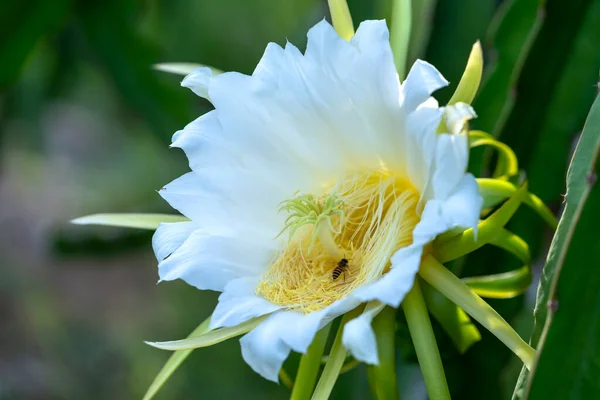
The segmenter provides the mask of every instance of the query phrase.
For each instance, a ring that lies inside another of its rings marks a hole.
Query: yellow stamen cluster
[[[406,179],[392,175],[384,168],[366,173],[352,175],[332,187],[325,196],[302,195],[283,203],[281,209],[290,213],[285,229],[291,231],[287,245],[268,268],[257,288],[257,292],[273,303],[307,313],[321,309],[346,296],[354,289],[377,279],[389,269],[391,256],[399,249],[412,243],[412,232],[419,219],[418,205],[419,193]],[[343,257],[349,262],[336,280],[331,276]]]

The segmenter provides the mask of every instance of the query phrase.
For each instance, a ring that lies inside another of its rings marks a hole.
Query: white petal
[[[432,188],[435,199],[442,200],[447,199],[450,194],[454,192],[463,179],[467,167],[468,159],[468,139],[466,135],[458,135],[440,134],[437,138],[437,142],[435,154],[435,162],[432,180]]]
[[[197,225],[192,222],[182,222],[178,223],[161,223],[155,232],[152,239],[152,244],[155,255],[159,262],[163,260],[179,248],[190,235],[194,231],[198,228]]]
[[[293,177],[286,176],[283,171],[277,169],[265,170],[260,169],[250,170],[234,166],[218,166],[199,169],[184,175],[162,188],[159,193],[170,205],[195,222],[205,231],[219,235],[231,235],[235,232],[250,230],[260,233],[268,241],[272,240],[282,228],[285,216],[277,213],[278,204],[298,191]]]
[[[175,147],[183,149],[189,161],[190,168],[197,169],[204,167],[230,163],[236,159],[224,158],[222,154],[228,154],[233,156],[237,150],[233,141],[227,141],[219,121],[217,112],[213,110],[203,115],[190,123],[183,129],[177,132],[173,135],[171,147]]]
[[[279,311],[271,315],[256,328],[240,340],[243,358],[251,367],[255,371],[265,378],[277,382],[279,369],[291,350],[305,354],[316,333],[328,320],[323,320],[324,312],[322,311],[305,314],[293,311]]]
[[[391,257],[392,268],[378,280],[358,288],[350,296],[360,299],[363,302],[377,300],[383,303],[396,308],[400,305],[404,297],[412,287],[416,274],[419,269],[424,242],[419,242],[398,251]]]
[[[430,107],[426,102],[413,112],[409,114],[406,123],[407,135],[404,150],[406,161],[407,172],[411,182],[419,191],[423,197],[428,198],[428,186],[430,178],[430,173],[434,160],[437,137],[436,131],[444,113],[444,108]]]
[[[181,83],[181,86],[189,88],[197,95],[206,99],[210,100],[208,92],[209,85],[211,80],[213,76],[213,72],[210,68],[206,67],[199,67],[186,76]]]
[[[355,34],[351,40],[352,44],[358,47],[364,57],[371,60],[370,67],[374,69],[374,77],[377,83],[376,87],[389,105],[397,106],[399,97],[400,85],[389,40],[389,31],[385,20],[371,20],[361,22]]]
[[[435,67],[425,61],[417,60],[413,65],[408,74],[406,79],[403,83],[402,88],[404,99],[404,106],[409,112],[417,108],[419,105],[427,100],[433,92],[448,85],[448,82]]]
[[[262,240],[255,240],[251,234],[232,236],[220,236],[197,230],[191,234],[185,242],[173,253],[159,264],[159,275],[162,281],[181,279],[200,289],[222,291],[231,280],[243,277],[257,277],[262,273],[274,255],[274,249],[267,247],[271,244]]]
[[[289,346],[279,337],[277,320],[280,313],[275,313],[268,318],[253,330],[241,338],[240,341],[243,359],[252,369],[263,377],[274,382],[278,382],[278,375],[283,363],[288,356],[291,350]]]
[[[470,174],[465,174],[462,180],[454,192],[443,204],[443,208],[442,212],[444,218],[452,227],[477,228],[483,202],[483,198],[480,196],[477,182],[474,176]]]
[[[284,61],[284,50],[277,43],[269,43],[266,48],[264,53],[254,71],[252,75],[264,81],[276,82],[279,70]]]
[[[259,279],[255,278],[242,278],[233,280],[226,285],[223,292],[219,297],[218,303],[211,317],[210,328],[215,329],[221,327],[229,327],[238,325],[252,318],[271,313],[282,308],[269,302],[261,296],[256,295],[255,289]]]
[[[373,319],[383,307],[377,307],[370,310],[366,311],[358,317],[352,320],[345,325],[342,338],[344,347],[358,360],[367,364],[376,365],[379,363],[377,347],[376,337],[371,325]]]

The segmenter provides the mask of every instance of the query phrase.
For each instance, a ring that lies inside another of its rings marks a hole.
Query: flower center
[[[353,175],[335,184],[325,196],[301,195],[282,203],[281,210],[290,213],[282,234],[287,233],[289,238],[286,246],[277,256],[263,276],[255,291],[273,303],[307,313],[319,310],[346,296],[356,288],[380,278],[389,269],[391,256],[399,249],[412,244],[412,232],[419,220],[418,205],[419,193],[406,179],[393,176],[385,168],[373,172]]]

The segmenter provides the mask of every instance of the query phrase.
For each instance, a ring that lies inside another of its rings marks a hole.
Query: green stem
[[[331,326],[330,323],[317,333],[312,343],[309,347],[306,353],[302,356],[291,396],[291,400],[297,400],[310,399],[320,367],[321,361]]]
[[[398,395],[395,365],[395,309],[386,306],[373,321],[373,326],[376,336],[378,352],[379,364],[367,367],[372,370],[373,386],[378,400],[396,400],[400,397]]]
[[[517,333],[498,313],[467,286],[462,281],[430,255],[423,259],[419,273],[425,280],[476,320],[493,334],[500,340],[516,355],[520,358],[528,369],[531,368],[536,353],[534,349],[526,343],[523,340]]]
[[[343,366],[346,356],[346,350],[343,345],[342,340],[343,330],[346,323],[359,315],[362,311],[364,307],[360,306],[344,315],[339,326],[333,345],[332,345],[328,359],[312,397],[312,400],[328,399]]]
[[[416,279],[411,290],[404,299],[402,304],[410,333],[416,352],[417,356],[423,375],[428,394],[431,400],[443,400],[450,399],[450,395],[441,359],[429,316],[421,290],[418,279]]]

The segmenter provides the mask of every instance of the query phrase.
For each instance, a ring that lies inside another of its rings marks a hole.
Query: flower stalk
[[[353,310],[348,312],[343,316],[330,351],[328,359],[312,397],[313,400],[328,399],[337,379],[343,367],[347,352],[342,341],[343,330],[346,323],[358,316],[363,311],[363,307],[359,306]]]
[[[373,320],[373,327],[376,336],[379,362],[379,365],[370,366],[373,380],[372,383],[378,400],[395,400],[399,399],[397,387],[395,355],[395,309],[386,306]]]
[[[526,367],[530,369],[536,354],[535,350],[525,342],[518,334],[497,312],[475,293],[450,271],[441,264],[433,257],[430,254],[423,259],[419,273],[422,278],[461,308],[468,314],[486,328],[508,347],[511,351],[521,359]]]
[[[299,400],[310,399],[317,377],[320,367],[323,354],[331,326],[331,323],[329,323],[317,333],[312,343],[309,347],[306,353],[302,356],[291,395],[291,400]]]
[[[406,296],[402,304],[403,309],[406,316],[408,326],[428,393],[429,398],[433,400],[450,400],[450,395],[441,359],[431,323],[419,282],[417,277],[411,290]]]

